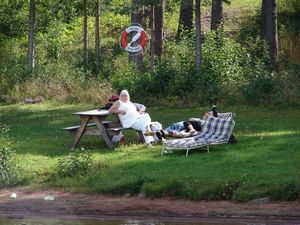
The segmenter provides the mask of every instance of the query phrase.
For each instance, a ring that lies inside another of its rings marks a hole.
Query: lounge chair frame
[[[175,139],[168,142],[164,142],[162,147],[161,156],[165,153],[166,150],[186,150],[186,158],[191,149],[196,149],[201,148],[206,146],[208,154],[210,149],[209,150],[210,145],[223,144],[228,143],[230,136],[232,133],[235,123],[232,117],[226,119],[213,117],[209,117],[204,127],[202,132],[198,135],[192,137],[180,139]],[[173,140],[179,142],[174,144],[169,145]]]

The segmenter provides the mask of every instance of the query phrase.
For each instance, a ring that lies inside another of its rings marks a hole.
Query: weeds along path
[[[173,220],[180,221],[211,221],[244,222],[263,222],[269,224],[300,224],[300,202],[272,202],[258,201],[246,203],[241,203],[226,201],[196,201],[180,200],[172,198],[163,198],[155,199],[133,196],[111,196],[96,194],[79,194],[49,189],[39,190],[28,187],[18,187],[16,188],[2,189],[0,192],[0,215],[4,216],[20,218],[34,216],[65,218],[69,218],[120,219],[134,218],[139,219]],[[55,200],[49,201],[43,200],[48,195],[53,195]],[[17,197],[14,199],[10,199],[11,193],[16,193]]]

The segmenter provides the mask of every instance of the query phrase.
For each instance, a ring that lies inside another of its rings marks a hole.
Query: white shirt
[[[119,101],[120,103],[119,110],[126,112],[126,114],[122,115],[123,114],[118,114],[119,118],[121,123],[124,128],[128,128],[132,126],[132,125],[136,123],[140,116],[139,112],[136,109],[135,105],[131,102],[130,101],[126,102]]]

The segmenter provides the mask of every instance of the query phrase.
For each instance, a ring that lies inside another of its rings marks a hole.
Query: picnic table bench
[[[78,115],[80,118],[80,125],[62,128],[69,133],[75,135],[70,147],[73,149],[78,145],[82,136],[86,135],[90,135],[102,137],[105,141],[108,147],[115,150],[115,145],[112,141],[112,136],[119,134],[122,130],[129,129],[122,127],[117,115],[115,114],[115,120],[106,120],[106,116],[113,115],[107,110],[102,110],[95,109],[97,110],[92,110],[80,112],[73,113],[73,115]],[[144,138],[141,131],[137,131],[141,142],[144,142]],[[94,121],[90,123],[90,121]]]

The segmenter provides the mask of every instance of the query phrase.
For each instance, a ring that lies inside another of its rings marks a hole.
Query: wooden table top
[[[77,115],[81,115],[85,116],[83,115],[90,116],[104,116],[112,114],[112,112],[111,114],[108,110],[100,109],[95,109],[97,110],[93,110],[78,112],[72,114]]]

